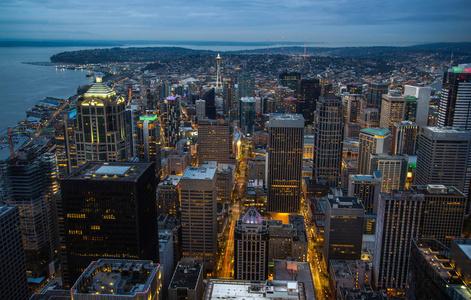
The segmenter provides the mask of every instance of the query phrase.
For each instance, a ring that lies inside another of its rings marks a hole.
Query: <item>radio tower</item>
[[[222,87],[222,83],[220,70],[220,66],[222,59],[219,54],[219,52],[217,58],[216,56],[217,68],[217,78],[216,87]]]

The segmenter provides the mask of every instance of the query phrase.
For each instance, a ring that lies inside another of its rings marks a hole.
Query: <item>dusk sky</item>
[[[459,42],[471,40],[471,0],[392,0],[388,1],[370,0],[286,0],[216,1],[200,0],[196,1],[172,0],[165,1],[157,0],[121,0],[107,1],[77,0],[11,1],[5,0],[0,2],[0,40],[20,39],[59,40],[158,40],[242,41],[286,41],[339,43],[360,42],[397,45],[402,43],[415,44],[434,42]]]

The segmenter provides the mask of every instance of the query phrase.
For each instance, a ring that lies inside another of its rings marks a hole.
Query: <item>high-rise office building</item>
[[[419,185],[436,184],[440,184],[448,186],[454,186],[468,196],[471,176],[471,131],[457,128],[445,127],[424,127],[419,140],[415,184]]]
[[[346,94],[342,94],[343,112],[343,121],[345,124],[350,123],[357,123],[359,122],[359,118],[361,99],[361,95],[357,94],[353,94],[347,93]]]
[[[470,92],[471,86],[471,64],[462,64],[457,67],[449,68],[444,74],[441,95],[439,105],[438,126],[451,126],[464,129],[471,130],[471,96]]]
[[[174,148],[179,139],[179,133],[181,117],[180,97],[179,96],[175,97],[167,97],[165,101],[161,104],[163,105],[162,110],[163,111],[162,115],[163,121],[162,119],[162,124],[164,128],[165,138],[165,146],[167,147]]]
[[[188,167],[183,174],[180,181],[181,189],[181,207],[182,237],[183,243],[182,245],[183,257],[199,259],[203,264],[205,270],[212,270],[214,266],[217,240],[217,210],[216,189],[217,169],[214,167]]]
[[[155,262],[159,261],[158,233],[157,218],[155,167],[153,163],[98,162],[89,162],[61,181],[62,200],[64,221],[64,234],[66,262],[62,264],[62,273],[65,286],[72,286],[85,268],[93,261],[102,258],[135,259],[150,259]]]
[[[198,121],[198,147],[197,151],[198,155],[198,164],[200,165],[206,161],[216,161],[219,163],[232,163],[233,159],[231,158],[232,142],[232,135],[229,121],[221,119],[219,120],[203,119]]]
[[[62,113],[61,119],[55,127],[54,134],[55,139],[56,143],[56,152],[59,175],[60,178],[63,178],[70,174],[73,170],[77,168],[77,160],[75,138],[75,131],[77,114],[76,113],[76,109],[75,107],[67,111]]]
[[[466,198],[463,193],[454,187],[441,185],[426,185],[424,186],[410,186],[409,189],[424,194],[424,200],[425,198],[423,213],[421,218],[420,233],[421,238],[435,239],[449,247],[453,239],[461,237],[464,219],[466,203]]]
[[[406,100],[404,110],[404,116],[403,120],[411,121],[412,122],[416,122],[417,116],[418,110],[417,112],[418,106],[418,99],[414,96],[405,96]]]
[[[48,268],[54,257],[54,251],[57,247],[54,237],[52,218],[51,205],[53,195],[58,191],[57,163],[53,150],[53,144],[51,140],[38,140],[19,150],[17,154],[0,164],[0,169],[2,180],[2,197],[5,204],[19,207],[20,226],[26,259],[28,277],[36,278],[47,275]]]
[[[267,166],[268,210],[274,212],[298,212],[300,208],[301,200],[303,139],[304,119],[302,115],[294,114],[271,114],[269,122],[269,141],[267,157]]]
[[[340,185],[341,167],[341,161],[342,157],[344,128],[343,123],[343,111],[342,102],[340,98],[332,94],[319,98],[314,118],[314,134],[315,138],[314,143],[313,172],[313,178],[327,180],[330,186],[336,187]]]
[[[373,175],[362,175],[350,175],[349,179],[348,188],[348,196],[353,197],[358,197],[365,209],[365,214],[375,214],[377,213],[379,194],[381,191],[381,179]]]
[[[0,206],[0,253],[2,253],[2,258],[0,262],[0,299],[12,299],[25,300],[29,298],[29,294],[27,282],[26,263],[22,240],[22,236],[20,226],[19,208],[15,206],[16,207]]]
[[[374,128],[379,127],[379,121],[380,117],[379,114],[379,110],[376,108],[367,108],[366,106],[362,105],[360,109],[359,118],[359,123],[362,129],[363,128]],[[362,100],[361,103],[365,105],[366,102]]]
[[[327,266],[330,259],[343,259],[350,260],[359,259],[361,255],[363,228],[365,209],[358,197],[337,197],[334,199],[328,199],[326,205],[325,221],[324,240],[324,260]]]
[[[386,95],[382,95],[382,103],[380,117],[380,122],[379,127],[387,129],[391,132],[394,122],[400,122],[404,120],[406,99],[402,96],[389,95],[385,94]]]
[[[216,115],[215,96],[215,89],[213,88],[208,91],[202,96],[202,99],[205,100],[205,114],[208,119],[216,119]]]
[[[130,156],[134,158],[134,157],[138,157],[139,150],[138,131],[138,125],[139,119],[142,113],[141,102],[140,104],[137,100],[133,100],[130,104],[126,106],[126,125],[129,130],[129,142]]]
[[[157,198],[157,210],[158,214],[168,214],[176,217],[180,217],[180,180],[181,176],[175,175],[167,175],[162,178],[161,182],[158,184],[156,192]]]
[[[300,88],[298,96],[299,111],[303,116],[305,120],[305,125],[311,125],[314,120],[314,113],[316,109],[316,104],[321,94],[321,88],[319,79],[301,79],[300,84]]]
[[[235,108],[234,106],[238,104],[234,102],[236,98],[235,92],[236,90],[235,88],[233,79],[229,79],[224,81],[223,86],[223,112],[225,116],[229,116],[230,111]]]
[[[255,207],[251,206],[244,215],[241,215],[240,219],[236,222],[234,230],[234,279],[241,280],[266,280],[268,277],[268,256],[269,234],[267,221],[262,219]]]
[[[196,259],[192,258],[183,258],[177,265],[174,273],[168,288],[168,299],[171,300],[187,299],[190,300],[198,300],[203,299],[204,289],[203,278],[204,280],[203,271],[203,267],[200,261]]]
[[[282,87],[287,87],[293,90],[296,96],[298,94],[300,81],[301,79],[301,73],[295,72],[284,72],[279,74],[279,85],[284,86]]]
[[[274,97],[275,103],[275,111],[280,111],[280,112],[284,110],[284,101],[285,99],[294,98],[295,94],[293,90],[289,88],[280,86],[276,87],[275,88],[275,93]]]
[[[415,123],[421,127],[427,126],[428,120],[428,115],[430,103],[431,87],[419,87],[408,85],[404,85],[404,96],[413,96],[417,98],[417,110],[416,119]]]
[[[375,82],[371,82],[373,83],[369,83],[368,87],[365,93],[368,104],[379,109],[381,109],[382,101],[382,95],[387,94],[388,94],[388,84],[379,83]]]
[[[253,97],[244,97],[240,98],[239,105],[239,115],[240,119],[239,122],[241,131],[245,136],[250,137],[252,136],[254,131],[255,109],[255,101]]]
[[[197,120],[204,119],[205,117],[206,111],[206,107],[205,100],[196,100],[195,102],[196,110],[196,114]]]
[[[383,153],[370,154],[370,169],[369,174],[372,174],[376,171],[380,171],[382,180],[382,185],[381,192],[388,193],[392,190],[404,190],[405,188],[406,179],[408,167],[408,157],[405,155],[390,155]]]
[[[417,149],[417,145],[419,133],[419,127],[416,123],[409,121],[404,121],[400,122],[394,122],[391,133],[391,143],[392,145],[390,154],[397,154],[416,155]]]
[[[129,138],[127,133],[125,103],[124,98],[120,96],[97,78],[97,82],[81,97],[76,101],[77,113],[76,141],[77,153],[77,160],[79,165],[83,165],[88,161],[123,161],[127,159],[130,151],[129,146]]]
[[[237,97],[239,99],[243,97],[254,97],[255,95],[255,80],[253,76],[247,73],[243,72],[238,74]]]
[[[160,152],[161,148],[160,137],[160,121],[158,118],[157,114],[148,114],[140,116],[137,126],[138,155],[139,161],[144,162],[154,162],[156,169],[156,174],[160,179],[161,171],[161,159]]]
[[[409,263],[409,255],[411,247],[411,240],[415,238],[419,237],[421,217],[424,203],[424,195],[415,191],[391,191],[391,193],[380,193],[375,238],[375,244],[373,260],[373,277],[372,284],[375,288],[382,289],[388,289],[389,291],[404,292],[406,287]]]
[[[382,128],[365,128],[360,131],[359,158],[358,156],[358,173],[366,175],[366,174],[370,174],[370,155],[378,153],[388,153],[390,145],[390,131],[386,129]]]

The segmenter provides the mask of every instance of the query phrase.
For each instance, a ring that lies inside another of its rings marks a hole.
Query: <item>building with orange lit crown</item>
[[[268,199],[267,198],[268,211],[275,212],[298,212],[300,208],[301,198],[302,165],[303,149],[303,139],[304,119],[302,115],[296,114],[271,114],[269,124],[269,143],[267,155],[268,169],[267,175]]]
[[[97,78],[97,82],[81,97],[76,101],[77,113],[76,148],[78,165],[82,165],[89,161],[125,161],[129,155],[129,139],[127,134],[125,104],[125,100],[109,87],[101,81],[101,78]]]
[[[153,163],[104,162],[89,162],[61,181],[62,200],[64,221],[63,245],[62,270],[64,287],[72,286],[77,279],[92,261],[102,258],[116,259],[151,260],[159,263],[158,228],[157,217],[155,167]]]

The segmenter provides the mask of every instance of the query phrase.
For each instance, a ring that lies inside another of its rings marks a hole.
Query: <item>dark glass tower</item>
[[[90,162],[74,172],[61,182],[64,223],[64,238],[66,259],[62,262],[64,286],[72,286],[75,281],[92,261],[102,258],[129,259],[143,259],[158,262],[159,258],[157,217],[155,167],[153,163],[112,163]]]
[[[298,105],[299,111],[303,116],[305,120],[306,125],[312,124],[314,120],[314,113],[316,109],[316,104],[321,94],[321,87],[319,79],[302,79],[300,82],[300,88],[298,98]]]
[[[299,83],[301,79],[301,73],[295,72],[284,72],[279,75],[279,84],[284,87],[287,87],[291,89],[297,94],[299,91]]]
[[[442,89],[439,105],[438,126],[451,126],[471,130],[471,64],[467,64],[452,68],[444,73]]]
[[[316,179],[323,179],[328,180],[330,186],[336,187],[340,184],[341,164],[343,145],[343,132],[344,128],[343,119],[343,108],[341,99],[335,95],[329,94],[325,97],[320,97],[315,114],[314,125],[315,136],[314,145],[313,170],[313,177]]]
[[[202,99],[205,100],[205,105],[206,117],[209,119],[216,119],[216,115],[215,96],[215,91],[213,87],[212,89],[211,89],[203,95]]]

